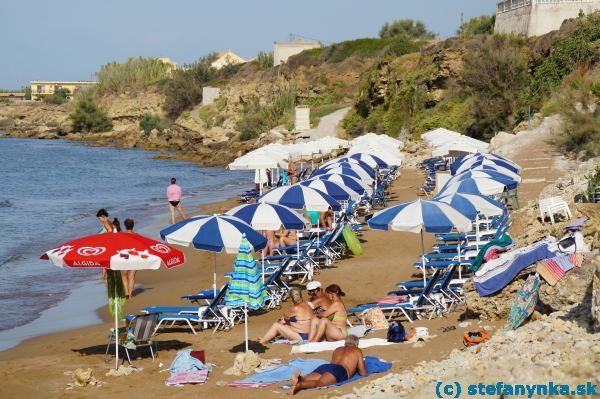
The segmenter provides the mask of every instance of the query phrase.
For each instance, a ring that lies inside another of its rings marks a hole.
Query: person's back
[[[335,349],[332,356],[331,364],[337,364],[343,366],[346,370],[348,374],[349,378],[355,374],[358,368],[360,373],[359,365],[363,360],[363,354],[362,350],[355,346],[346,346]]]

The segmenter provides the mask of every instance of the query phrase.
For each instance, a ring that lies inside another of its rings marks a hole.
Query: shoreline
[[[0,332],[0,354],[24,344],[31,339],[39,338],[56,333],[64,332],[72,328],[83,328],[96,326],[113,321],[113,317],[108,314],[106,302],[105,287],[99,280],[95,282],[90,280],[79,285],[55,305],[42,311],[39,317],[30,322]],[[222,208],[231,203],[237,201],[236,197],[230,197],[224,200],[198,205],[190,209],[189,216],[195,216],[209,209],[213,210]],[[140,234],[148,236],[159,231],[161,215],[155,214],[150,224],[138,229]],[[55,318],[65,313],[86,319],[82,322],[74,317],[67,317],[60,326],[52,324]],[[29,333],[30,329],[42,327],[45,331]],[[87,309],[93,309],[94,316],[83,313]],[[80,306],[82,302],[86,304],[85,309]],[[140,290],[138,281],[136,285],[136,290]],[[163,215],[163,219],[168,219],[168,215]],[[90,289],[94,297],[90,298]],[[47,327],[49,322],[52,327]]]

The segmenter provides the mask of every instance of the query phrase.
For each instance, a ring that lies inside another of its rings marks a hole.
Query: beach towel
[[[407,301],[409,296],[405,295],[389,295],[378,300],[377,304],[380,305],[386,305],[395,304]]]
[[[553,236],[529,246],[517,249],[503,254],[497,259],[493,259],[486,263],[474,274],[473,279],[476,289],[480,296],[487,296],[495,293],[502,289],[508,284],[524,269],[542,259],[552,258],[556,255],[549,250],[549,246],[557,242]]]
[[[278,382],[248,382],[238,381],[234,381],[227,384],[228,387],[232,387],[246,389],[258,389],[270,386],[275,384]]]
[[[300,345],[294,345],[291,352],[292,354],[297,353],[314,353],[326,351],[332,351],[336,349],[345,345],[344,339],[339,341],[327,342],[313,342]],[[361,339],[359,342],[359,348],[367,348],[373,346],[378,346],[393,345],[396,343],[389,342],[385,339],[381,338],[372,338],[368,339]]]
[[[536,270],[540,275],[549,285],[554,286],[564,277],[566,273],[575,267],[580,267],[584,258],[581,254],[575,253],[576,254],[566,255],[560,254],[552,258],[540,260],[537,266]]]
[[[507,323],[504,327],[505,331],[518,328],[533,312],[537,303],[539,296],[538,290],[540,285],[540,278],[536,275],[530,275],[523,286],[519,290],[516,297],[509,314]]]
[[[369,326],[373,330],[386,330],[389,326],[387,319],[383,313],[380,307],[370,308],[365,310],[361,313],[361,317],[365,325]]]
[[[488,259],[490,251],[494,250],[495,253],[507,251],[506,250],[511,247],[514,246],[514,242],[508,234],[503,234],[499,239],[491,241],[482,247],[481,247],[479,252],[469,267],[473,271],[477,271],[480,267],[482,263]]]
[[[335,386],[339,386],[354,382],[358,380],[369,376],[376,373],[383,373],[388,371],[392,368],[392,363],[386,362],[372,356],[365,356],[364,360],[367,373],[362,376],[357,373],[355,373],[352,377],[348,379],[328,386],[310,389],[311,390],[318,390],[327,389]],[[292,387],[288,384],[281,387],[283,390],[288,390]]]
[[[175,386],[185,384],[193,384],[202,383],[206,382],[208,375],[208,370],[200,370],[188,372],[184,372],[172,373],[165,383],[168,386]]]
[[[170,367],[170,371],[173,375],[173,373],[189,372],[203,370],[212,371],[212,365],[203,363],[198,359],[191,356],[192,349],[185,349],[177,352],[177,354]]]
[[[318,367],[329,362],[318,359],[308,359],[297,358],[290,360],[288,365],[283,364],[271,370],[270,370],[256,374],[239,381],[246,384],[251,383],[270,383],[290,380],[295,371],[301,371],[301,375],[305,375],[311,372]]]

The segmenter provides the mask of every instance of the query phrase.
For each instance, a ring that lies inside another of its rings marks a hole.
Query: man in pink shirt
[[[176,178],[172,178],[170,184],[167,189],[167,195],[171,217],[171,221],[173,225],[175,222],[175,210],[177,210],[183,220],[188,219],[184,212],[181,205],[182,190],[176,183]]]

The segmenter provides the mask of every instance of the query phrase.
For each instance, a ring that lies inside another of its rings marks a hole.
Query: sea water
[[[111,221],[115,216],[122,222],[127,218],[133,218],[138,232],[159,240],[158,231],[169,224],[166,190],[172,176],[176,178],[184,193],[182,204],[187,212],[203,204],[223,200],[252,187],[253,175],[246,171],[227,171],[222,168],[203,168],[189,162],[153,158],[157,153],[142,150],[95,147],[59,140],[15,139],[0,139],[0,316],[0,351],[18,343],[11,337],[40,335],[55,331],[65,325],[69,328],[98,321],[94,309],[107,302],[99,270],[60,269],[38,258],[46,251],[74,238],[97,233],[102,228],[95,215],[101,207],[108,210]],[[74,300],[82,304],[76,315],[58,323],[44,320],[62,313],[49,309]],[[41,322],[32,323],[42,315]]]

